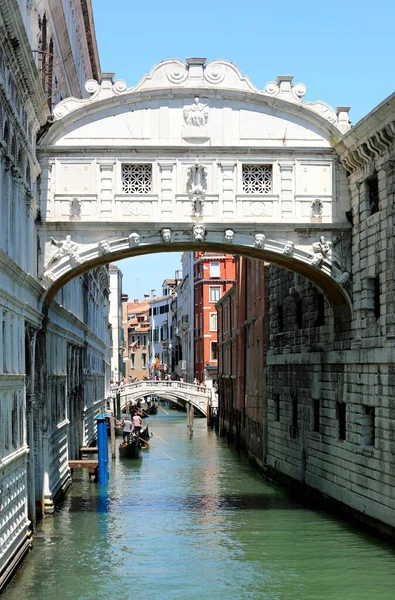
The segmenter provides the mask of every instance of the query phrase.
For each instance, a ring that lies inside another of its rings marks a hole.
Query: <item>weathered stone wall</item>
[[[395,99],[393,95],[339,143],[338,149],[343,163],[348,170],[352,207],[349,218],[352,223],[349,257],[351,278],[348,284],[353,310],[351,328],[335,332],[331,311],[325,299],[323,310],[318,290],[299,276],[275,267],[270,268],[270,347],[267,358],[267,378],[268,426],[266,464],[273,475],[289,477],[340,503],[346,509],[378,528],[393,533],[395,526],[395,482],[394,459],[395,452],[394,301],[394,254],[393,245],[395,173],[394,126],[393,118]],[[342,239],[343,253],[347,251],[347,240]]]

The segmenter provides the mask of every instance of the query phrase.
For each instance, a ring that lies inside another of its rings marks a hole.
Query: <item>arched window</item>
[[[16,146],[16,139],[14,135],[12,138],[11,146],[11,150],[10,152],[12,157],[16,160],[17,147]]]
[[[21,150],[18,151],[17,166],[20,171],[20,175],[22,176],[23,172],[23,163],[22,154]]]
[[[27,159],[26,173],[25,177],[26,183],[29,189],[30,191],[31,189],[31,174],[29,162]]]
[[[9,126],[7,121],[6,120],[4,127],[4,131],[3,138],[5,143],[6,151],[7,155],[9,152],[9,140],[10,136],[9,131]]]

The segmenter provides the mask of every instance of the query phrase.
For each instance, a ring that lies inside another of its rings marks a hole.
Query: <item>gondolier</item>
[[[129,442],[131,433],[132,433],[133,428],[133,424],[128,415],[126,415],[124,420],[123,423],[123,441]]]
[[[137,436],[139,436],[142,426],[142,420],[139,414],[136,413],[133,417],[133,422],[134,430]]]

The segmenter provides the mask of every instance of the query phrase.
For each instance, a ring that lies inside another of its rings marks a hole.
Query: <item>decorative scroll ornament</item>
[[[260,233],[254,235],[254,246],[258,248],[264,248],[265,242],[265,235]]]
[[[197,217],[203,215],[205,194],[207,189],[207,175],[205,167],[196,163],[188,169],[188,177],[186,189],[192,202],[192,214]]]
[[[227,73],[226,66],[218,61],[211,61],[207,66],[204,71],[204,78],[209,82],[213,84],[217,84],[221,83],[224,79]]]
[[[293,256],[294,250],[294,246],[295,246],[294,242],[290,241],[288,241],[284,244],[283,253],[283,254],[289,256]]]
[[[138,233],[134,232],[130,234],[128,238],[129,242],[129,246],[132,248],[133,247],[138,247],[140,244],[140,236]]]
[[[172,234],[171,229],[167,228],[165,228],[161,230],[161,234],[162,240],[164,243],[170,243],[171,241]]]
[[[98,242],[98,252],[99,256],[102,256],[111,252],[111,250],[109,242],[105,240]]]
[[[229,243],[233,243],[233,242],[235,234],[234,230],[228,229],[224,231],[224,238],[225,242]]]
[[[50,258],[44,269],[46,272],[51,269],[52,265],[56,262],[60,261],[63,257],[69,257],[73,265],[80,264],[82,261],[79,255],[79,244],[71,240],[71,235],[67,235],[65,239],[59,241],[52,237],[50,238],[51,244],[55,245],[58,248],[55,252]],[[44,276],[48,277],[48,273],[44,273]]]
[[[332,258],[332,247],[331,243],[326,241],[324,236],[320,236],[319,241],[315,243],[313,243],[312,247],[314,254],[312,259],[311,264],[319,268],[322,266],[324,260],[331,262]]]
[[[192,105],[188,105],[184,107],[183,113],[185,125],[188,127],[204,127],[207,125],[209,116],[209,109],[207,103],[201,103],[198,97],[195,97]]]
[[[310,216],[313,218],[318,218],[322,217],[323,211],[323,204],[322,200],[317,198],[312,201],[310,205]]]
[[[192,227],[192,232],[193,240],[194,242],[198,242],[200,243],[204,241],[206,233],[206,229],[204,225],[202,224],[197,224]]]

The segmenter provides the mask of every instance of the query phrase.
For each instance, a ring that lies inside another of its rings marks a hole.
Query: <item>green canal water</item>
[[[366,534],[325,512],[303,507],[281,488],[265,481],[250,466],[247,460],[228,447],[225,441],[206,428],[205,421],[195,419],[194,435],[190,441],[185,415],[179,412],[161,413],[150,420],[152,430],[172,445],[168,447],[155,435],[150,441],[173,459],[152,448],[144,452],[141,460],[122,460],[117,457],[111,466],[110,481],[106,489],[88,481],[86,473],[77,471],[73,485],[56,516],[41,521],[34,543],[34,549],[3,594],[5,600],[124,599],[145,597],[154,600],[248,599],[266,600],[395,600],[395,548]]]

